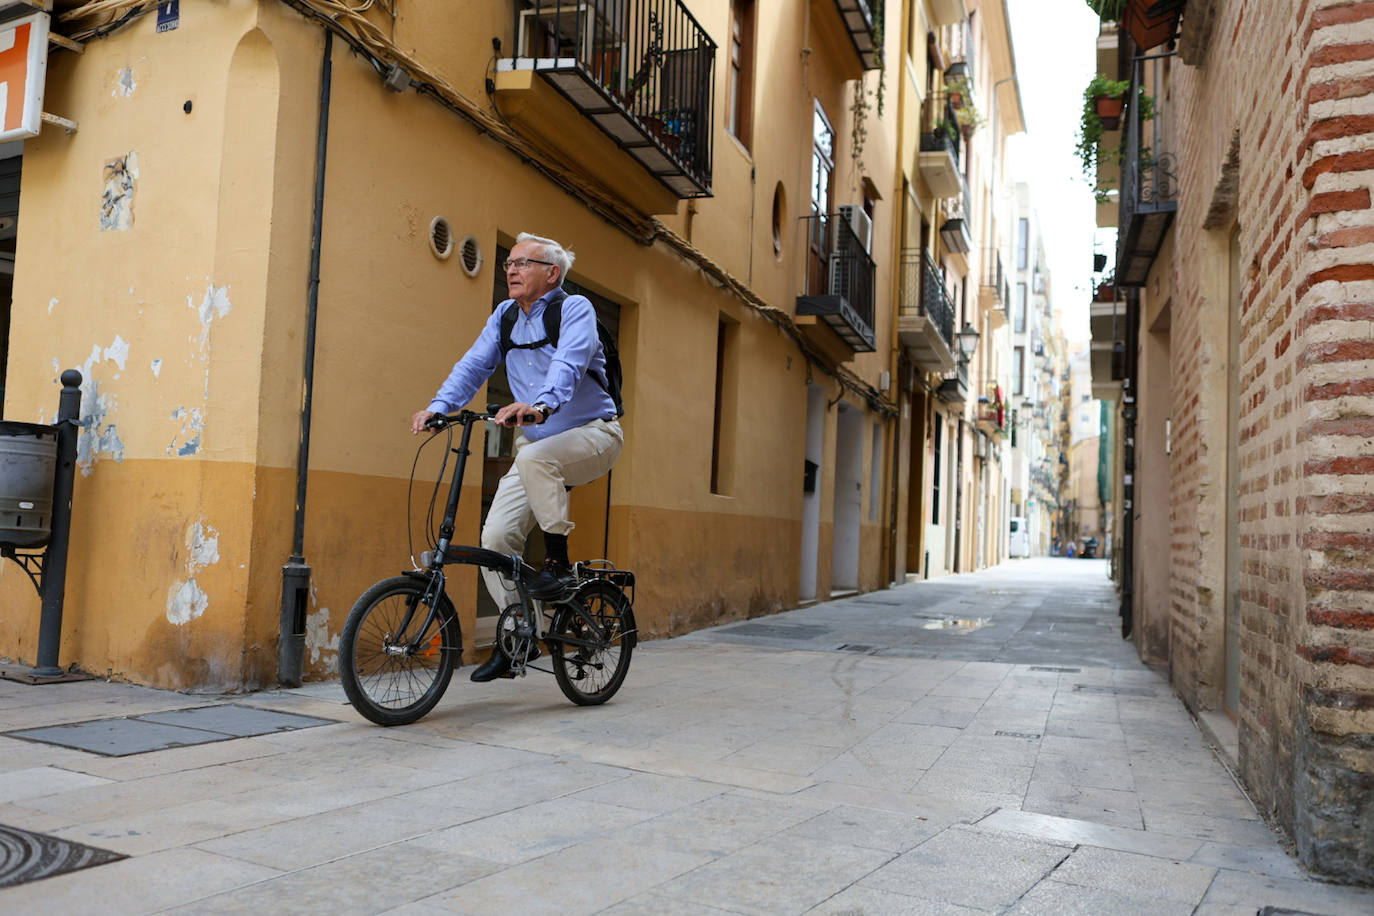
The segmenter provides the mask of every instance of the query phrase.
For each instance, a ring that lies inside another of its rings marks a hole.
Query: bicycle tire
[[[596,621],[606,634],[606,643],[598,648],[565,645],[564,639],[587,640],[590,627],[570,608],[561,608],[555,618],[548,643],[555,676],[561,690],[570,701],[581,706],[599,705],[612,698],[622,685],[628,671],[636,639],[633,611],[623,592],[610,582],[595,580],[581,586],[572,600],[581,603],[584,611]]]
[[[423,580],[402,576],[379,581],[358,599],[346,620],[340,639],[339,672],[344,690],[354,708],[367,719],[383,727],[414,723],[433,709],[446,690],[462,653],[461,629],[448,595],[440,595],[438,626],[430,625],[431,632],[423,635],[419,651],[407,655],[388,652],[394,628],[400,623],[411,602],[420,602],[427,587]],[[424,625],[429,612],[423,604],[417,606],[408,628]]]

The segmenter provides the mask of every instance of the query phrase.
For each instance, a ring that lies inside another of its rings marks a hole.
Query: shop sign
[[[0,24],[0,143],[37,136],[40,129],[48,52],[49,14],[39,13]]]

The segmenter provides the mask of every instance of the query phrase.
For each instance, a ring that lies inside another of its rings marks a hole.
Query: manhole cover
[[[83,750],[108,756],[124,756],[166,749],[332,724],[332,720],[237,705],[218,705],[9,732],[7,736]]]
[[[830,630],[824,627],[798,624],[743,623],[726,628],[722,632],[729,634],[790,639],[809,639],[828,634]]]
[[[60,838],[0,825],[0,888],[9,887],[123,859],[124,855],[71,842]]]
[[[1048,666],[1030,666],[1029,670],[1033,671],[1063,673],[1081,673],[1081,668],[1060,667]]]

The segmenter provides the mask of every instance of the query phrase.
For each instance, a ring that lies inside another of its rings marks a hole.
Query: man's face
[[[520,300],[532,301],[555,287],[558,267],[534,262],[547,260],[542,247],[536,243],[522,242],[515,245],[511,250],[509,259],[515,261],[523,258],[534,260],[522,269],[512,267],[506,271],[506,279],[511,297]]]

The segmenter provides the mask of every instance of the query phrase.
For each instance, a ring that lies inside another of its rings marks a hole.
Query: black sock
[[[543,533],[546,549],[546,558],[566,567],[571,565],[568,557],[567,536],[545,532]]]

